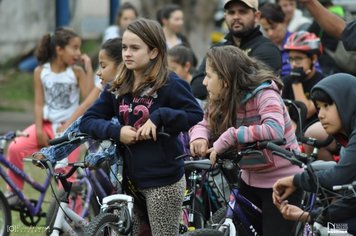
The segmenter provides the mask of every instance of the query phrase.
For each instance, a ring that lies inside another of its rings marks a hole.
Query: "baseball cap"
[[[246,4],[247,6],[256,10],[258,10],[258,0],[225,0],[224,3],[224,9],[226,9],[227,5],[231,2],[242,2]]]

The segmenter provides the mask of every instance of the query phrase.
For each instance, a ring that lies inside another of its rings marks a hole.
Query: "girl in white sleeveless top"
[[[87,55],[82,55],[80,50],[81,40],[79,36],[71,30],[64,28],[58,28],[53,35],[47,34],[42,37],[40,44],[37,50],[37,58],[40,65],[35,68],[34,75],[35,99],[35,123],[24,130],[29,136],[28,138],[24,137],[20,137],[10,144],[8,150],[8,159],[19,168],[23,169],[22,159],[37,151],[42,147],[48,146],[48,141],[55,136],[56,131],[61,129],[61,125],[75,112],[79,105],[80,95],[86,97],[93,87],[93,72],[90,59]],[[9,170],[8,175],[21,190],[24,183],[22,179]],[[9,187],[7,195],[10,204],[17,204],[18,202]],[[79,148],[69,156],[69,161],[75,161],[79,155]],[[83,62],[83,68],[75,64],[78,62]]]

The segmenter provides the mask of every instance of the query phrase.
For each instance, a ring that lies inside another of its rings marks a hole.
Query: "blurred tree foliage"
[[[142,16],[152,19],[156,19],[156,14],[158,9],[164,5],[170,3],[181,5],[184,13],[185,21],[184,35],[186,35],[191,45],[200,62],[204,56],[211,43],[210,40],[210,35],[214,30],[214,14],[218,6],[219,0],[140,0],[141,4]]]

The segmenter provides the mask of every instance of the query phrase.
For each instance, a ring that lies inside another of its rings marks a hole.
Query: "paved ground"
[[[18,130],[22,130],[34,122],[34,117],[33,113],[23,112],[0,112],[0,134],[2,134],[8,131]]]

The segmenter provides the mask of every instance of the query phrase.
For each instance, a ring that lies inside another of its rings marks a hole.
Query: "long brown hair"
[[[210,48],[207,54],[207,61],[213,70],[218,74],[219,78],[223,81],[226,86],[223,87],[221,92],[222,96],[217,100],[209,100],[207,108],[208,112],[206,117],[212,132],[212,137],[214,140],[230,127],[236,127],[236,119],[237,112],[242,100],[247,93],[251,92],[255,89],[262,83],[266,81],[275,81],[280,90],[283,88],[283,84],[281,80],[273,74],[273,72],[264,64],[247,56],[245,52],[234,46],[222,46]]]
[[[164,34],[160,25],[155,21],[141,18],[131,22],[127,28],[127,30],[135,34],[148,46],[149,50],[157,49],[158,55],[153,59],[149,63],[144,74],[144,80],[140,83],[135,91],[133,91],[134,77],[133,71],[127,68],[124,63],[120,64],[117,77],[112,84],[111,90],[116,92],[120,96],[132,92],[134,96],[139,95],[148,85],[152,88],[149,93],[148,96],[153,94],[166,83],[168,76],[167,48]]]

